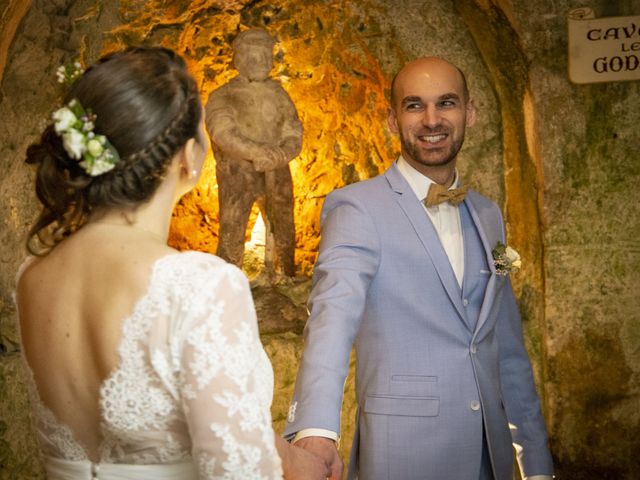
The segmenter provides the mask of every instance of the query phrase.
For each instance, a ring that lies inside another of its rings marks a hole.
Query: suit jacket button
[[[474,411],[476,411],[480,410],[480,402],[476,400],[472,400],[470,404],[470,408]]]
[[[292,424],[295,420],[295,416],[297,405],[297,401],[293,403],[292,403],[289,408],[287,417],[287,421]]]
[[[476,344],[471,344],[470,348],[470,352],[473,354],[475,354],[477,352],[477,348]]]

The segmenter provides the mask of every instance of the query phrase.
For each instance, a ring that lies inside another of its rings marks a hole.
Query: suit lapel
[[[478,332],[486,320],[493,304],[496,294],[497,276],[493,259],[492,250],[498,240],[490,237],[491,233],[497,231],[494,225],[492,229],[489,220],[486,216],[479,213],[481,211],[477,206],[474,197],[477,193],[470,191],[464,201],[468,209],[479,234],[487,258],[487,262],[491,271],[491,275],[486,288],[475,331]]]
[[[384,173],[392,190],[398,194],[396,198],[400,207],[407,217],[430,258],[445,289],[451,301],[454,305],[462,321],[468,329],[468,324],[464,307],[462,301],[461,290],[447,256],[436,231],[427,214],[411,188],[397,168],[395,163]]]

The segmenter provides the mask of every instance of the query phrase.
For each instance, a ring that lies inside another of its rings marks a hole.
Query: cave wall
[[[304,305],[319,238],[319,209],[326,194],[337,187],[379,174],[391,163],[399,145],[385,127],[387,89],[393,73],[406,61],[424,55],[443,55],[465,70],[479,113],[479,122],[469,132],[458,163],[464,182],[497,202],[505,212],[509,240],[522,254],[525,265],[514,280],[538,387],[542,397],[559,479],[632,479],[640,474],[638,429],[640,417],[640,313],[635,303],[640,279],[640,196],[634,187],[639,178],[640,165],[637,161],[640,81],[575,86],[567,78],[567,12],[588,5],[600,16],[640,15],[640,0],[599,1],[539,0],[344,0],[198,1],[0,0],[0,230],[0,478],[43,478],[29,423],[12,298],[14,272],[24,256],[23,238],[38,208],[32,192],[33,175],[22,162],[27,145],[36,138],[63,94],[55,79],[55,68],[79,54],[87,64],[109,51],[133,44],[160,44],[176,49],[186,57],[204,96],[233,76],[229,42],[241,27],[263,26],[278,38],[275,73],[296,104],[305,130],[303,152],[291,165],[294,178],[297,280],[279,293],[259,288],[254,289],[264,343],[275,369],[274,427],[281,432],[300,354]],[[214,252],[217,244],[217,195],[214,157],[209,157],[199,186],[180,203],[174,213],[170,242],[178,248]],[[348,452],[354,412],[353,381],[347,382],[342,452]],[[285,328],[273,327],[277,303],[292,303]]]
[[[640,146],[639,115],[636,105],[640,104],[640,81],[574,85],[567,81],[566,11],[579,7],[592,7],[599,17],[640,15],[640,1],[582,1],[514,2],[514,14],[521,25],[521,37],[529,62],[534,106],[537,112],[537,145],[543,168],[544,291],[545,337],[543,348],[546,365],[544,383],[547,422],[551,429],[555,457],[566,479],[631,479],[640,477],[640,440],[637,435],[640,419],[640,312],[637,301],[640,291],[640,195],[637,188],[640,172],[637,152]]]

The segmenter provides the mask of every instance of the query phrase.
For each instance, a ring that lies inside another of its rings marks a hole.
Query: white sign
[[[589,8],[581,8],[570,11],[568,19],[569,53],[569,79],[575,83],[591,83],[636,80],[640,80],[640,16],[610,17],[596,19],[593,11]]]

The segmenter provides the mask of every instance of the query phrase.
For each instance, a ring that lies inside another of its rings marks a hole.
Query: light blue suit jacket
[[[311,311],[305,330],[305,349],[300,367],[285,436],[310,427],[339,432],[341,403],[352,343],[356,348],[356,387],[358,415],[349,476],[367,480],[478,480],[481,463],[483,419],[495,480],[512,480],[513,471],[513,444],[517,446],[519,465],[526,476],[553,473],[545,427],[522,335],[521,322],[508,276],[496,275],[491,253],[498,241],[505,243],[503,220],[497,205],[471,190],[465,200],[466,212],[474,224],[480,260],[485,269],[469,270],[471,258],[465,255],[465,282],[475,274],[483,287],[474,305],[470,305],[458,283],[437,234],[421,204],[394,164],[384,175],[340,189],[327,196],[322,213],[322,238],[309,302]],[[465,250],[470,239],[465,237]]]

